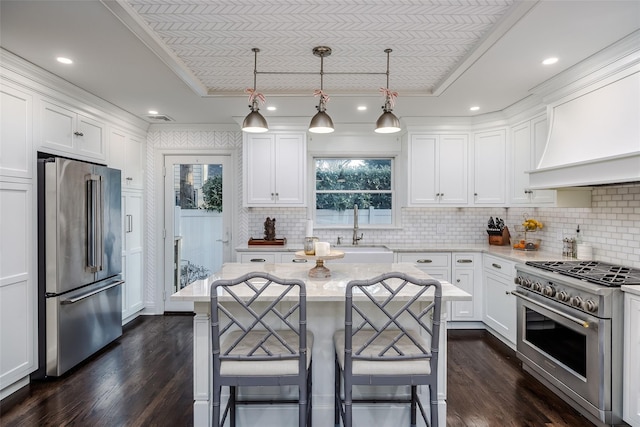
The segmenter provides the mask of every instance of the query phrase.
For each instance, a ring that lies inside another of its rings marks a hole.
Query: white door
[[[164,311],[189,311],[193,309],[192,303],[183,303],[171,301],[169,296],[184,287],[217,272],[224,262],[231,262],[231,223],[233,203],[231,188],[231,160],[229,156],[189,155],[191,156],[165,156],[165,163],[164,196],[165,228],[165,290]]]

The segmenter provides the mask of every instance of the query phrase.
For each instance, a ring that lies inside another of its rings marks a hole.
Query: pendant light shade
[[[397,132],[401,130],[400,123],[399,119],[390,111],[385,111],[378,119],[376,123],[376,127],[375,132],[380,133],[393,133]]]
[[[258,101],[264,103],[265,99],[261,93],[256,92],[257,66],[257,54],[260,50],[257,48],[253,48],[254,56],[254,82],[253,89],[248,88],[244,91],[249,94],[249,107],[251,111],[244,119],[242,127],[242,131],[252,133],[259,133],[268,131],[268,125],[266,120],[259,112]]]
[[[324,73],[323,66],[323,60],[325,56],[329,56],[331,53],[331,48],[324,46],[318,46],[313,49],[313,54],[320,57],[321,61],[320,75],[321,81],[320,90],[315,90],[314,95],[319,97],[319,103],[317,107],[318,112],[311,120],[309,128],[309,132],[316,133],[330,133],[334,131],[334,127],[333,122],[329,115],[326,112],[326,104],[330,98],[323,92],[323,77]]]
[[[377,119],[375,133],[394,133],[401,130],[399,119],[391,112],[394,105],[397,92],[394,92],[389,89],[389,59],[392,49],[386,49],[384,51],[387,55],[386,88],[381,88],[381,92],[384,94],[385,100],[383,108],[383,114]]]
[[[252,133],[259,133],[268,131],[268,125],[266,119],[259,113],[258,108],[253,109],[244,119],[242,127],[242,131]]]

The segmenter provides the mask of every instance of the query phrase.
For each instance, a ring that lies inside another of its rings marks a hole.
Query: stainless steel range
[[[516,266],[517,322],[517,356],[523,363],[523,368],[550,388],[597,425],[616,425],[622,423],[623,297],[620,286],[624,284],[640,284],[640,270],[596,261],[530,261]]]

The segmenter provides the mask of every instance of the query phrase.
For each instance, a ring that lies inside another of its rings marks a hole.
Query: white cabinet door
[[[512,345],[515,345],[516,339],[516,302],[515,297],[510,293],[516,288],[513,280],[515,275],[515,266],[513,262],[487,255],[484,256],[483,286],[483,292],[484,310],[483,319],[486,325],[489,326],[491,331],[496,333]]]
[[[465,205],[469,202],[467,192],[468,186],[468,137],[465,135],[442,135],[440,138],[438,159],[439,179],[440,203],[454,205]]]
[[[535,169],[543,153],[546,144],[547,130],[547,123],[546,116],[540,116],[512,127],[511,132],[511,187],[509,200],[511,204],[523,204],[535,206],[548,205],[555,203],[556,190],[533,190],[529,188],[529,174],[525,172]]]
[[[431,204],[466,205],[468,201],[467,193],[468,167],[468,139],[466,135],[412,134],[409,139],[408,146],[408,171],[409,175],[408,184],[409,189],[408,202],[409,206],[433,205]]]
[[[474,204],[506,204],[506,133],[504,129],[499,129],[475,134],[474,139]]]
[[[120,129],[112,128],[109,134],[109,156],[108,163],[110,167],[116,168],[122,170],[122,187],[128,189],[143,189],[145,144],[142,138],[135,137]]]
[[[106,157],[105,128],[104,123],[77,113],[73,109],[42,100],[41,105],[41,138],[40,145],[59,152],[73,154],[86,158],[105,161]]]
[[[24,178],[33,178],[33,173],[33,104],[32,95],[2,83],[0,87],[0,175]]]
[[[0,181],[0,267],[0,397],[5,397],[2,391],[16,382],[26,377],[37,368],[37,290],[36,264],[37,256],[34,239],[36,215],[33,203],[33,188],[31,183],[13,183]]]
[[[623,394],[623,420],[633,426],[640,426],[640,384],[638,380],[640,376],[640,332],[640,296],[625,293],[624,319],[624,353]]]
[[[304,135],[298,134],[286,135],[276,135],[275,150],[275,181],[276,201],[278,204],[297,205],[301,205],[305,203],[305,179],[306,163],[305,159],[306,153]]]
[[[452,284],[453,284],[473,296],[471,301],[456,301],[451,303],[451,321],[482,321],[482,308],[481,271],[481,254],[477,253],[453,253],[452,272]]]
[[[244,147],[244,161],[245,179],[243,184],[244,188],[245,206],[305,206],[306,202],[306,139],[304,134],[271,134],[249,135],[245,136]]]
[[[439,188],[437,150],[439,139],[438,135],[419,135],[411,135],[408,147],[408,166],[409,177],[408,181],[409,205],[415,205],[434,204],[438,202]]]
[[[123,321],[126,322],[134,318],[144,307],[144,285],[143,274],[144,266],[143,233],[144,221],[143,210],[144,202],[143,193],[138,191],[124,191],[122,195],[123,229],[123,277],[125,281],[122,294],[123,302]]]

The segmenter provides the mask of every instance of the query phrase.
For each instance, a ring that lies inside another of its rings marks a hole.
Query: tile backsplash
[[[528,208],[524,207],[498,208],[401,208],[401,227],[385,229],[368,229],[361,227],[364,237],[360,244],[387,244],[428,245],[464,243],[482,244],[487,242],[486,224],[490,216],[503,218],[514,236],[516,224],[521,224],[524,215],[535,218],[544,224],[544,228],[538,232],[544,250],[560,254],[562,250],[562,239],[566,236],[575,236],[576,225],[580,225],[583,242],[592,245],[595,259],[640,268],[640,183],[595,187],[592,191],[592,208]],[[248,213],[248,237],[263,238],[263,224],[266,217],[277,218],[277,238],[286,237],[290,243],[299,242],[301,246],[305,231],[307,208],[249,208]],[[323,229],[314,229],[314,234],[321,239],[334,243],[339,235],[347,245],[351,238],[351,229]]]

